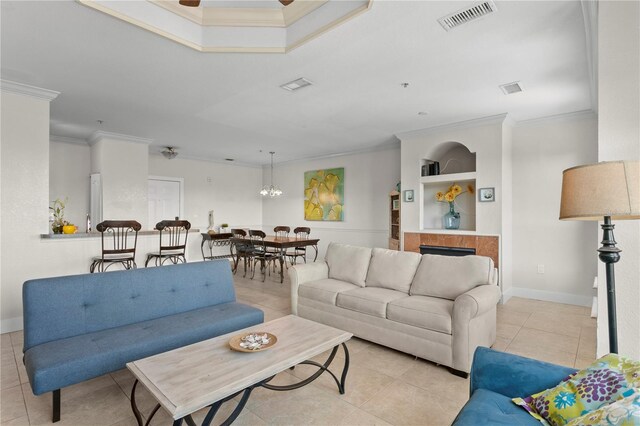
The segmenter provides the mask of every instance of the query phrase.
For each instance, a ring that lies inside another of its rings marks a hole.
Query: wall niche
[[[459,231],[476,231],[476,154],[472,152],[463,144],[453,141],[449,141],[436,145],[426,157],[421,159],[419,172],[421,185],[420,191],[421,213],[421,230],[444,230],[443,217],[449,210],[449,203],[436,201],[435,194],[439,192],[447,192],[451,185],[458,184],[466,191],[471,187],[473,191],[463,193],[456,198],[455,203],[456,211],[460,212],[461,218]]]

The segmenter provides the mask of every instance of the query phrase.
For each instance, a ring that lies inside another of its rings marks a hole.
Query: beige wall
[[[24,280],[33,277],[34,271],[31,265],[47,255],[40,245],[40,234],[48,232],[49,183],[49,101],[3,91],[1,95],[1,186],[1,238],[0,307],[3,332],[5,325],[10,328],[22,328],[21,314],[22,310],[21,288]]]
[[[520,124],[514,128],[513,163],[513,269],[514,294],[521,296],[555,298],[556,301],[591,306],[593,292],[592,286],[596,270],[594,261],[596,246],[595,242],[596,224],[591,222],[558,220],[563,169],[597,161],[597,117],[592,113],[553,118]],[[544,265],[544,273],[537,273],[537,265]]]
[[[598,31],[598,84],[599,88],[598,103],[599,118],[598,139],[598,161],[623,160],[640,160],[640,3],[636,1],[607,1],[599,2]],[[618,248],[622,249],[621,260],[615,264],[619,352],[636,359],[640,357],[640,221],[615,221],[615,236]],[[606,281],[602,263],[599,261],[598,355],[608,353],[608,333],[606,301]],[[593,262],[598,262],[594,254]]]
[[[320,257],[323,257],[328,243],[333,241],[348,244],[375,247],[387,247],[389,227],[389,194],[400,180],[400,149],[394,148],[379,151],[348,154],[312,160],[298,161],[275,165],[274,181],[283,191],[283,196],[273,199],[265,198],[262,205],[263,211],[262,221],[265,232],[272,232],[274,225],[288,225],[292,229],[298,226],[311,226],[313,236],[320,239]],[[303,209],[304,205],[304,171],[343,167],[345,171],[344,201],[344,222],[335,222],[305,221]],[[263,180],[267,185],[270,181],[270,168],[265,168],[263,172]]]
[[[86,215],[89,211],[90,195],[90,180],[89,176],[91,172],[90,147],[79,139],[78,143],[59,141],[61,142],[51,142],[49,146],[50,150],[49,163],[50,170],[49,189],[49,202],[58,198],[62,200],[68,199],[65,210],[65,218],[71,223],[76,225],[82,233],[86,230]]]

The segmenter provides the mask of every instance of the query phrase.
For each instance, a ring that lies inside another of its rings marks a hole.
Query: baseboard
[[[505,303],[512,297],[517,297],[540,300],[587,307],[592,307],[592,296],[581,296],[572,294],[555,292],[525,288],[513,287],[503,293],[503,303]]]
[[[22,330],[23,328],[23,317],[21,316],[19,317],[4,319],[0,321],[0,332],[1,334]]]
[[[502,294],[500,301],[501,304],[506,304],[513,295],[513,289],[511,288],[508,289],[503,291]]]

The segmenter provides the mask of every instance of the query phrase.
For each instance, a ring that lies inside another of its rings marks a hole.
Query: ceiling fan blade
[[[279,0],[279,1],[283,6],[287,6],[292,3],[293,3],[294,0]]]
[[[200,3],[200,0],[179,0],[179,4],[184,6],[191,7],[198,7]]]

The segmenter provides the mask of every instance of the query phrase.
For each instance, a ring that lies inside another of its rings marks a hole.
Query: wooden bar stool
[[[186,250],[188,233],[191,226],[190,222],[185,220],[164,220],[156,224],[155,229],[159,231],[160,245],[158,252],[148,253],[145,263],[145,268],[153,258],[155,261],[155,265],[159,266],[163,265],[165,261],[169,260],[172,264],[177,264],[178,262],[187,263],[186,258]]]
[[[94,257],[90,266],[90,273],[106,271],[111,265],[118,263],[122,265],[126,270],[138,267],[135,262],[135,256],[138,232],[141,228],[141,224],[134,220],[126,221],[118,221],[108,220],[100,223],[96,226],[96,230],[101,233],[102,247],[101,257]]]

